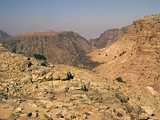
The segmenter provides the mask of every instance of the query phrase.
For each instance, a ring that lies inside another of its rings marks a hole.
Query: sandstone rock
[[[148,86],[146,87],[149,92],[153,95],[158,95],[158,92],[153,89],[153,87]]]
[[[150,116],[152,116],[154,113],[154,109],[149,106],[142,106],[142,107],[146,113]]]
[[[52,80],[53,78],[52,79],[53,74],[54,73],[50,72],[46,74],[45,79],[48,80]]]
[[[141,115],[140,113],[139,119],[142,120],[146,120],[150,119],[149,115],[144,113],[142,113]]]

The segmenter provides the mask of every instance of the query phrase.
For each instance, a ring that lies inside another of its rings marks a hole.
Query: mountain
[[[31,57],[35,55],[33,54],[41,54],[45,56],[49,62],[57,64],[64,64],[78,66],[94,66],[94,63],[91,61],[86,57],[86,53],[90,52],[91,50],[91,46],[89,42],[78,34],[73,32],[63,32],[59,33],[53,32],[35,32],[31,33],[25,33],[19,36],[13,37],[6,41],[5,40],[4,46],[7,48],[12,52],[23,54],[26,56]]]
[[[117,29],[110,29],[101,34],[99,38],[93,39],[91,41],[93,47],[94,45],[94,47],[99,49],[102,48],[107,47],[114,43],[116,41],[122,36],[123,36],[123,34],[127,31],[127,27],[123,27],[125,28]]]
[[[112,65],[116,65],[115,70],[120,71],[117,67],[122,64],[127,67],[128,67],[128,70],[129,70],[133,64],[133,68],[136,65],[135,69],[139,68],[142,65],[147,67],[148,66],[156,66],[152,68],[156,68],[156,67],[159,63],[158,59],[160,46],[159,47],[160,40],[159,42],[160,32],[160,19],[159,15],[155,15],[151,16],[147,16],[140,20],[135,21],[132,25],[129,25],[126,34],[124,34],[122,38],[121,38],[113,44],[108,48],[108,47],[98,50],[95,51],[89,54],[92,60],[104,63],[97,67],[97,68],[101,69],[101,67],[103,68],[104,66],[104,71],[101,73],[107,73],[112,70],[110,70],[110,65],[114,68]],[[105,66],[107,67],[109,68],[105,69]],[[150,63],[154,65],[152,65],[148,64]],[[130,69],[130,70],[134,70],[132,69]],[[124,71],[127,72],[129,72],[128,71]],[[112,72],[114,71],[113,69]]]
[[[0,41],[2,41],[10,37],[11,36],[7,33],[1,30],[0,31]]]
[[[147,16],[140,20],[135,21],[132,25],[127,26],[127,31],[123,36],[109,47],[96,50],[87,55],[94,61],[102,63],[92,70],[91,70],[65,65],[60,65],[55,63],[41,64],[41,61],[31,57],[26,57],[20,54],[11,53],[0,44],[0,119],[7,120],[25,120],[30,119],[37,120],[58,120],[62,119],[69,120],[134,120],[159,120],[160,116],[160,40],[160,15],[154,15],[150,16]],[[41,50],[43,51],[49,47],[53,41],[56,43],[66,40],[64,44],[68,46],[68,34],[72,35],[69,38],[73,38],[73,33],[63,32],[65,33],[41,33],[42,36],[34,38],[30,32],[25,38],[26,34],[17,38],[19,42],[23,41],[27,41],[26,44],[34,42],[38,47],[43,44],[39,44],[40,38],[48,44]],[[91,50],[85,47],[86,53]],[[75,43],[73,39],[71,39],[71,44]],[[39,56],[39,58],[43,59],[46,57]],[[65,46],[60,46],[61,50]],[[52,57],[57,57],[55,53]],[[27,39],[29,35],[31,38]],[[77,34],[75,34],[77,39]]]

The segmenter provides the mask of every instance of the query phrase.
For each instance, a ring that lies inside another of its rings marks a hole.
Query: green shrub
[[[35,53],[33,56],[38,60],[47,60],[47,59],[43,54]]]

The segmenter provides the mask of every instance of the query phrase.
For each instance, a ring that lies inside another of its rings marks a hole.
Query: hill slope
[[[136,21],[131,25],[128,27],[128,31],[127,32],[123,37],[108,48],[104,48],[93,52],[89,54],[91,56],[92,60],[97,61],[102,63],[104,63],[96,68],[97,69],[101,70],[100,72],[104,73],[103,72],[107,73],[110,71],[114,72],[112,71],[116,70],[119,71],[119,75],[122,68],[118,69],[117,67],[121,65],[128,68],[125,72],[133,71],[133,69],[128,69],[136,66],[135,69],[139,69],[142,65],[147,67],[145,68],[149,68],[153,67],[154,69],[152,70],[156,70],[155,67],[159,65],[159,61],[160,39],[160,26],[159,21],[160,23],[160,17],[157,15],[154,16],[148,16],[141,20]],[[112,65],[117,66],[115,69]],[[103,71],[102,71],[103,66],[105,70]],[[105,65],[106,67],[108,69],[105,69]]]
[[[147,16],[140,20],[133,22],[133,24],[128,26],[128,28],[127,32],[123,37],[108,48],[104,48],[99,50],[97,50],[89,54],[92,60],[103,63],[94,69],[94,71],[98,74],[105,76],[110,80],[117,81],[117,80],[125,83],[127,87],[127,89],[124,87],[120,86],[120,89],[122,89],[129,94],[136,100],[134,101],[139,101],[139,104],[142,104],[152,108],[154,103],[156,100],[153,95],[158,96],[160,95],[160,60],[160,15],[154,15],[150,16]],[[159,112],[159,108],[154,106],[155,111]],[[146,101],[146,95],[148,99]]]
[[[63,64],[79,66],[92,66],[93,62],[92,62],[85,56],[86,54],[87,53],[91,51],[91,46],[89,42],[87,40],[76,33],[72,32],[64,32],[60,33],[50,32],[36,32],[34,33],[27,33],[17,37],[13,37],[9,40],[4,43],[4,46],[10,50],[12,52],[23,54],[26,56],[31,57],[36,53],[41,54],[47,57],[48,62],[54,63],[57,64]]]
[[[25,57],[21,55],[17,55],[4,50],[4,48],[0,46],[0,110],[0,119],[13,120],[13,119],[20,120],[25,120],[29,119],[38,120],[36,119],[44,120],[53,119],[57,120],[64,119],[76,119],[80,120],[84,119],[91,120],[100,120],[109,119],[130,120],[132,114],[127,111],[123,102],[128,105],[133,106],[127,103],[128,99],[122,92],[118,91],[112,86],[112,89],[110,89],[109,85],[103,77],[95,75],[93,72],[86,70],[68,66],[62,65],[54,65],[50,64],[46,67],[40,65],[38,61],[31,59]],[[123,101],[120,100],[123,99]]]

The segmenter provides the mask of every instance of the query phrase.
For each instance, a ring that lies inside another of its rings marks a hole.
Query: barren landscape
[[[89,41],[82,37],[78,33],[72,32],[37,32],[27,33],[17,36],[8,35],[6,32],[0,31],[0,115],[0,119],[3,120],[83,120],[159,120],[160,116],[160,14],[146,16],[142,19],[134,21],[132,24],[120,29],[114,29],[106,31],[98,38]]]

